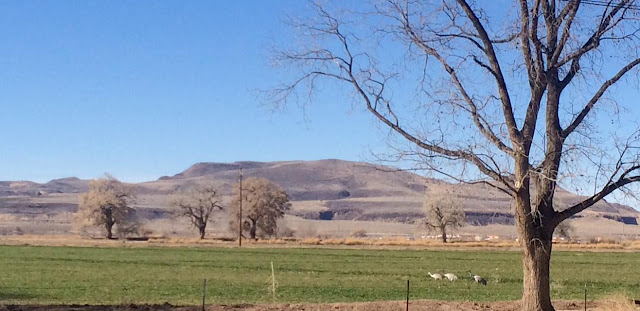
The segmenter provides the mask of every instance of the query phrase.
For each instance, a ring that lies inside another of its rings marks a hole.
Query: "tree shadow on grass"
[[[0,289],[0,306],[1,306],[8,303],[15,303],[20,300],[27,300],[37,298],[38,296],[31,294],[27,293],[15,292],[7,291]],[[0,308],[1,311],[3,309],[1,308]]]

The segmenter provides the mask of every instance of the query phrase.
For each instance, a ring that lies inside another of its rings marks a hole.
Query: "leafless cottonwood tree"
[[[335,93],[351,89],[351,104],[360,104],[394,135],[398,161],[414,160],[423,167],[460,182],[487,184],[513,197],[524,271],[522,308],[527,311],[554,310],[550,300],[549,269],[554,228],[564,220],[588,208],[617,190],[631,194],[640,178],[638,128],[632,103],[625,104],[621,91],[637,94],[638,89],[639,39],[638,6],[633,0],[588,1],[584,0],[519,0],[508,6],[505,2],[457,0],[382,0],[367,4],[359,2],[355,8],[344,2],[320,4],[310,3],[314,14],[289,21],[298,36],[292,41],[280,40],[275,52],[275,65],[285,70],[287,82],[269,92],[269,100],[279,105],[294,100],[303,105],[319,99],[320,89]],[[553,205],[558,184],[575,186],[587,199],[565,208]]]
[[[281,187],[265,178],[250,177],[244,180],[242,186],[242,198],[240,198],[239,191],[239,184],[234,187],[233,192],[233,198],[230,204],[230,230],[237,233],[238,221],[242,221],[243,226],[243,231],[249,231],[249,235],[251,239],[255,239],[258,234],[266,236],[271,236],[275,234],[278,226],[277,221],[282,218],[291,205],[287,193]],[[239,212],[240,200],[242,200],[242,218],[244,219],[239,220]]]
[[[124,184],[112,176],[107,174],[106,177],[90,181],[89,186],[89,191],[80,195],[78,210],[76,216],[76,221],[83,225],[88,221],[91,225],[104,226],[107,239],[113,239],[113,227],[117,225],[118,233],[123,234],[127,234],[136,231],[138,224],[135,218],[135,210],[130,206],[135,199],[135,189],[130,185]]]
[[[207,225],[212,221],[211,217],[214,212],[223,209],[221,197],[216,187],[210,183],[205,185],[200,185],[183,193],[177,195],[172,198],[170,203],[174,210],[174,214],[180,217],[188,218],[193,226],[199,230],[200,239],[204,239]]]
[[[459,201],[452,196],[437,195],[433,196],[430,196],[424,201],[423,205],[425,217],[420,223],[429,231],[434,231],[440,233],[442,236],[442,242],[447,244],[447,232],[451,230],[459,228],[465,224],[465,215],[461,208]]]

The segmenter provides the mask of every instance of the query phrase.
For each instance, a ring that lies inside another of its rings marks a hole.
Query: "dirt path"
[[[399,301],[382,301],[378,302],[352,303],[314,304],[277,304],[255,305],[248,304],[230,305],[216,305],[208,306],[206,310],[211,311],[330,311],[340,310],[345,311],[391,311],[396,310],[401,311],[405,310],[405,302]],[[153,310],[168,311],[199,311],[202,307],[192,306],[182,307],[166,304],[162,305],[133,305],[111,306],[18,306],[0,306],[0,311],[126,311],[149,311]],[[426,300],[417,300],[411,302],[409,306],[411,311],[472,311],[477,310],[490,311],[518,311],[519,302],[457,302]],[[553,303],[557,310],[583,310],[584,306],[581,302],[573,301],[557,301]],[[612,310],[603,307],[602,303],[591,302],[588,306],[588,310]]]

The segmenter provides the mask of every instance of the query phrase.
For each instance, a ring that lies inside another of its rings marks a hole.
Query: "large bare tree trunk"
[[[515,175],[517,188],[515,198],[515,213],[519,239],[522,254],[523,272],[523,288],[522,311],[554,311],[550,298],[549,273],[550,262],[552,247],[552,239],[553,229],[555,225],[553,207],[545,203],[542,207],[538,204],[532,205],[531,198],[531,180],[529,176],[527,159],[518,156],[515,167]],[[538,195],[546,199],[541,202],[552,202],[553,192],[546,189],[538,181],[533,184],[537,189]]]
[[[522,310],[529,311],[553,311],[554,309],[551,303],[549,282],[550,278],[549,272],[552,241],[540,240],[536,240],[524,241],[522,248],[524,277],[523,284]]]
[[[550,263],[552,247],[553,220],[541,213],[549,209],[535,209],[532,211],[530,203],[530,192],[525,190],[519,193],[519,195],[516,199],[516,220],[519,233],[523,267],[523,286],[522,311],[554,311],[551,301],[549,281],[550,279]],[[529,187],[529,182],[526,177],[523,182],[527,188]]]
[[[441,226],[442,241],[443,243],[447,243],[446,228],[446,226]]]

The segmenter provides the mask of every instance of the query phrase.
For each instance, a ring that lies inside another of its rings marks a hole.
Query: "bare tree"
[[[447,244],[447,231],[448,231],[462,227],[465,223],[465,215],[461,208],[459,201],[450,196],[438,195],[430,196],[424,201],[423,205],[425,217],[420,223],[429,231],[436,231],[442,235],[442,242]]]
[[[564,220],[590,207],[615,191],[631,193],[633,183],[640,181],[639,134],[634,112],[618,113],[633,106],[619,105],[614,88],[633,79],[627,91],[638,92],[637,67],[640,63],[638,7],[634,0],[590,1],[518,0],[511,6],[497,5],[492,1],[440,0],[385,0],[368,5],[359,2],[357,10],[341,2],[342,8],[312,3],[313,15],[290,20],[299,35],[290,47],[283,43],[275,53],[275,65],[287,67],[293,79],[269,92],[269,100],[282,105],[291,99],[303,105],[314,100],[322,87],[334,92],[349,87],[354,103],[360,104],[392,133],[395,160],[406,162],[412,160],[422,168],[463,183],[483,183],[512,197],[524,268],[522,309],[527,311],[554,310],[550,300],[549,269],[554,228]],[[573,187],[588,197],[566,208],[553,205],[558,184]]]
[[[173,206],[175,215],[189,219],[194,227],[198,229],[200,235],[200,239],[204,239],[206,230],[207,224],[212,221],[211,217],[214,211],[222,210],[221,200],[220,195],[217,189],[214,185],[208,184],[198,186],[186,192],[179,194],[172,198],[170,204]]]
[[[234,187],[233,194],[233,198],[230,204],[230,227],[233,232],[237,231],[239,218],[239,204],[241,199],[243,211],[242,215],[243,231],[248,231],[251,239],[255,239],[258,234],[264,236],[271,236],[275,234],[277,229],[277,221],[284,216],[285,212],[288,211],[291,205],[287,194],[281,187],[270,181],[264,178],[251,177],[244,180],[242,187],[242,199],[239,194],[239,184]]]
[[[134,209],[130,207],[135,197],[135,192],[132,186],[122,183],[112,176],[107,174],[106,177],[90,181],[89,186],[89,191],[80,195],[78,210],[76,215],[76,219],[81,225],[85,225],[87,221],[93,225],[105,227],[107,239],[113,239],[113,227],[116,226],[120,235],[124,235],[134,233],[138,227]]]

